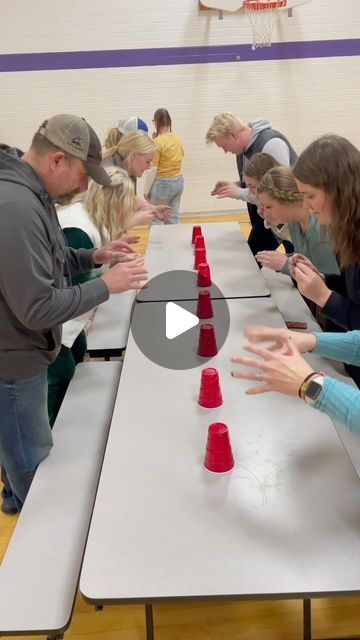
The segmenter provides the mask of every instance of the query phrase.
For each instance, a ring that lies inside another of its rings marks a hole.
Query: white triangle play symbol
[[[196,316],[173,302],[166,303],[166,338],[171,340],[199,324],[199,318]]]

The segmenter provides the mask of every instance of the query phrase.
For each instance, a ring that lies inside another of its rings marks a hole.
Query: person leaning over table
[[[293,253],[294,249],[291,239],[291,236],[287,224],[274,225],[265,221],[263,213],[263,209],[258,197],[257,192],[258,185],[267,172],[274,168],[281,166],[274,157],[267,153],[255,153],[246,164],[243,175],[244,182],[251,196],[256,202],[259,216],[263,218],[264,222],[264,227],[271,230],[276,239],[283,244],[286,253]]]
[[[143,130],[136,130],[125,134],[111,147],[104,148],[103,153],[103,166],[108,167],[115,166],[124,169],[132,179],[136,193],[137,179],[142,177],[143,173],[151,167],[156,151],[156,146],[153,140]],[[169,217],[171,210],[169,206],[160,204],[156,205],[151,204],[142,195],[136,195],[137,205],[137,210],[151,210],[154,216],[161,221],[166,221]]]
[[[274,250],[279,244],[279,240],[277,240],[269,229],[265,228],[261,216],[259,216],[256,201],[246,188],[243,181],[247,163],[254,154],[262,152],[270,154],[282,165],[293,165],[297,158],[297,154],[285,136],[272,128],[272,123],[261,118],[254,119],[247,124],[238,117],[228,112],[224,112],[215,116],[206,134],[206,144],[214,143],[226,153],[231,153],[235,155],[239,178],[239,182],[233,182],[226,180],[217,181],[210,194],[218,198],[227,197],[244,200],[247,204],[248,211],[252,228],[248,239],[248,243],[253,254],[263,250]]]
[[[76,249],[92,249],[99,248],[109,242],[120,238],[133,245],[138,241],[140,237],[126,235],[131,227],[140,224],[149,224],[153,219],[150,211],[135,211],[136,203],[133,182],[126,172],[119,168],[113,167],[106,170],[111,184],[104,186],[92,181],[82,199],[58,210],[59,221],[69,247]],[[60,352],[55,361],[48,366],[48,408],[50,425],[53,425],[70,382],[75,373],[76,365],[83,361],[87,350],[86,332],[95,311],[91,310],[64,323],[62,329],[62,343]],[[80,284],[101,276],[102,270],[96,269],[72,277],[72,286]]]
[[[309,207],[321,225],[327,225],[330,231],[332,246],[340,267],[340,273],[323,273],[307,258],[300,254],[294,254],[289,260],[289,269],[301,294],[321,308],[325,321],[325,331],[339,331],[360,329],[360,179],[360,152],[348,139],[332,134],[327,134],[313,141],[302,153],[293,169],[298,188],[303,195],[305,205]],[[347,364],[346,368],[360,389],[360,367]]]
[[[47,367],[56,358],[61,346],[61,328],[63,323],[82,314],[107,300],[110,294],[138,288],[147,279],[142,259],[115,265],[99,278],[75,286],[71,285],[71,277],[115,260],[134,250],[125,240],[114,241],[93,250],[71,248],[66,245],[54,205],[54,199],[87,190],[88,176],[105,186],[111,181],[102,166],[101,143],[94,131],[83,118],[68,114],[60,114],[44,121],[35,134],[28,151],[23,153],[6,145],[0,146],[0,414],[0,456],[3,485],[1,510],[8,514],[20,511],[29,489],[38,464],[47,456],[53,445],[47,410]]]
[[[250,353],[250,357],[234,356],[231,361],[253,369],[237,370],[232,371],[232,377],[263,383],[258,386],[249,388],[246,393],[252,395],[273,391],[300,398],[314,408],[327,414],[331,419],[341,421],[352,431],[360,435],[360,391],[332,377],[315,371],[301,355],[301,353],[312,352],[324,357],[353,364],[360,365],[360,331],[352,331],[345,333],[319,333],[303,334],[298,332],[262,326],[245,328],[245,335],[249,342],[243,348]]]

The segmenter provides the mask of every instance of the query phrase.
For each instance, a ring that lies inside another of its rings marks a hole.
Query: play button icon
[[[131,331],[133,339],[143,355],[159,366],[176,370],[184,370],[206,366],[211,357],[203,357],[198,354],[199,337],[201,325],[206,324],[213,324],[218,354],[228,335],[230,320],[228,305],[221,292],[214,282],[207,288],[197,287],[195,271],[174,270],[166,272],[156,276],[149,281],[146,291],[146,300],[135,304],[131,322]],[[198,295],[206,290],[211,294],[212,312],[209,317],[204,318],[202,313],[198,312]]]
[[[172,302],[166,303],[166,338],[171,340],[186,332],[199,324],[199,319],[197,316],[176,304]]]

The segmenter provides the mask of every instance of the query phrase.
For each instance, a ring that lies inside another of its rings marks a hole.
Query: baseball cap
[[[119,121],[118,125],[118,129],[120,133],[126,134],[132,131],[141,130],[148,133],[148,127],[145,121],[138,117],[129,117]]]
[[[38,133],[40,134],[55,146],[72,156],[78,158],[84,162],[88,175],[96,182],[104,186],[109,185],[111,181],[106,171],[102,166],[102,153],[101,142],[92,127],[81,117],[69,114],[59,114],[44,121],[38,129]]]

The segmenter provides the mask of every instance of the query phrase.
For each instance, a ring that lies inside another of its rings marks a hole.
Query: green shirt
[[[310,214],[306,231],[303,233],[299,221],[290,221],[288,225],[295,252],[302,254],[308,258],[321,273],[330,274],[339,274],[340,272],[338,264],[332,248],[328,228],[319,224],[315,214]],[[287,261],[281,271],[284,273],[289,274]]]

